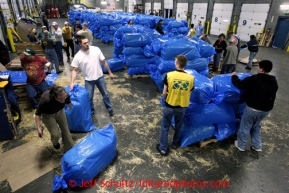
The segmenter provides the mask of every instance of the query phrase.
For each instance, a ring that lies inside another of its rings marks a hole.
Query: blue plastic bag
[[[124,69],[124,64],[122,60],[118,58],[113,58],[108,60],[107,61],[107,62],[110,68],[111,72],[119,71],[120,70]],[[108,73],[106,69],[105,69],[103,65],[101,65],[103,72],[104,73]]]
[[[130,56],[126,58],[126,65],[128,68],[133,67],[142,67],[148,64],[150,60],[150,58],[148,58],[143,55],[130,55]]]
[[[191,91],[190,101],[197,103],[208,104],[212,99],[214,95],[214,86],[212,81],[208,78],[204,76],[193,70],[186,70],[186,72],[194,77],[194,88],[192,92]]]
[[[11,77],[12,83],[26,83],[27,77],[26,72],[24,71],[11,71],[7,70],[3,72],[0,72],[0,75],[10,75]]]
[[[200,58],[200,55],[197,47],[192,43],[185,38],[172,38],[174,39],[169,39],[163,46],[161,53],[161,56],[166,60],[174,60],[176,56],[181,54],[186,56],[188,60],[192,60],[198,58]]]
[[[71,188],[75,188],[81,186],[83,182],[88,182],[98,175],[106,166],[112,162],[116,155],[116,147],[117,141],[114,129],[112,124],[109,124],[105,129],[97,130],[88,135],[87,137],[64,154],[62,161],[62,177],[54,179],[53,185],[58,185],[52,188],[56,190],[60,187],[59,183],[63,189],[65,186],[63,187],[62,178]]]
[[[235,122],[235,115],[233,107],[229,104],[225,103],[214,104],[216,103],[202,104],[198,104],[190,103],[189,107],[186,109],[185,120],[187,124],[192,125],[207,125],[225,123],[230,123]]]
[[[218,75],[211,78],[214,84],[214,89],[216,92],[223,93],[224,95],[224,97],[223,102],[232,103],[239,103],[243,101],[244,100],[242,97],[245,92],[240,90],[234,86],[231,80],[231,74],[221,74],[223,75]],[[247,77],[248,77],[252,75],[249,73],[238,73],[239,78],[242,80]]]
[[[216,131],[215,126],[211,125],[198,125],[200,126],[193,125],[189,125],[185,123],[184,122],[182,129],[181,143],[180,147],[185,147],[194,143],[199,142],[206,139],[210,138],[214,135],[215,129]]]
[[[73,86],[73,91],[70,91],[70,86],[65,87],[66,92],[69,93],[71,102],[72,104],[72,109],[68,110],[66,105],[65,110],[69,128],[70,131],[83,132],[88,132],[94,129],[97,129],[97,127],[93,125],[92,119],[91,116],[91,109],[89,95],[88,91],[84,88],[77,84]]]
[[[216,124],[216,128],[217,128],[215,131],[214,135],[218,141],[221,141],[237,133],[239,126],[240,122],[238,121],[237,121],[233,123],[221,124]]]
[[[46,79],[47,85],[52,87],[53,86],[55,81],[60,75],[55,73],[53,69],[51,72],[51,74],[47,75],[45,81]]]
[[[137,55],[141,55],[143,54],[143,50],[142,47],[124,47],[124,48],[122,52],[125,56],[134,55],[134,54]]]
[[[151,40],[150,37],[143,33],[126,33],[125,35],[124,33],[122,40],[124,45],[128,47],[139,47],[144,46],[150,44],[151,44]]]

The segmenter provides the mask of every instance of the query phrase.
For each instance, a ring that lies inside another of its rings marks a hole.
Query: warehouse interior
[[[117,140],[117,153],[114,159],[96,176],[94,181],[87,183],[85,187],[62,189],[53,192],[189,192],[288,192],[289,180],[289,137],[287,115],[288,109],[288,89],[286,89],[289,57],[289,2],[284,0],[208,0],[204,1],[200,0],[127,0],[123,1],[105,0],[100,1],[88,0],[55,1],[51,0],[18,0],[12,1],[0,0],[0,39],[9,49],[10,57],[13,65],[25,47],[16,46],[28,41],[26,31],[32,24],[39,33],[43,24],[42,19],[43,14],[48,16],[49,23],[56,22],[63,28],[65,21],[69,21],[69,10],[80,12],[91,11],[96,14],[105,13],[122,12],[134,15],[150,15],[153,11],[154,17],[170,18],[196,24],[201,21],[213,43],[222,32],[227,35],[230,30],[240,36],[241,46],[249,40],[250,35],[259,35],[259,49],[256,60],[271,60],[274,66],[270,74],[276,77],[279,87],[273,109],[262,123],[261,133],[263,145],[263,152],[257,152],[250,150],[250,139],[245,152],[241,152],[233,145],[237,137],[233,135],[221,141],[213,141],[205,140],[204,147],[200,147],[200,143],[195,143],[183,148],[171,149],[169,156],[161,156],[155,147],[159,142],[163,109],[160,102],[161,92],[156,84],[149,74],[130,76],[126,68],[113,72],[115,77],[112,81],[107,74],[104,75],[114,111],[114,116],[110,117],[103,103],[101,95],[96,88],[94,95],[95,114],[92,118],[93,124],[99,129],[105,128],[112,123]],[[63,172],[62,159],[64,155],[63,148],[57,150],[52,147],[49,134],[46,128],[42,139],[38,136],[31,106],[25,97],[25,86],[14,84],[15,93],[22,92],[17,99],[22,113],[22,120],[16,127],[18,132],[13,134],[13,139],[0,139],[0,192],[6,193],[39,192],[43,193],[52,192],[53,184],[56,175],[62,176]],[[65,87],[69,85],[72,69],[63,50],[64,65],[60,67],[63,71],[53,83]],[[104,43],[101,39],[94,37],[92,45],[99,47],[107,60],[114,58],[114,42]],[[254,74],[258,73],[258,63],[255,63],[250,71],[245,69],[246,64],[238,62],[235,72]],[[79,143],[93,131],[85,133],[81,132],[71,132],[72,138],[75,144]],[[176,180],[183,183],[180,187],[172,186],[151,186],[157,182],[170,182]],[[7,129],[2,117],[0,127],[1,137],[12,131],[14,122]],[[84,77],[78,72],[75,82],[84,88]],[[239,59],[249,57],[249,51],[245,49],[240,51]],[[24,18],[35,20],[31,24],[23,22]],[[172,140],[174,129],[170,128],[169,141]],[[208,73],[209,79],[219,74]],[[2,104],[1,111],[6,109]],[[130,183],[120,183],[128,180]],[[16,69],[7,69],[12,71]]]

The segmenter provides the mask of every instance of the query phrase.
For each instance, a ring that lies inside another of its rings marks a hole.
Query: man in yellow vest
[[[64,45],[67,57],[67,62],[70,62],[70,58],[69,47],[71,48],[72,57],[74,57],[74,46],[73,35],[73,31],[71,27],[70,27],[68,22],[67,21],[63,24],[66,25],[62,28],[62,32],[64,41],[63,47]]]
[[[163,117],[161,127],[162,129],[160,139],[160,144],[156,145],[157,150],[162,156],[166,156],[169,152],[168,143],[168,134],[170,127],[172,118],[174,117],[175,123],[175,131],[172,144],[172,149],[176,149],[180,146],[181,131],[186,109],[189,105],[191,92],[194,88],[194,78],[192,75],[185,73],[184,69],[187,63],[187,58],[182,55],[178,55],[175,60],[176,71],[168,72],[163,82],[164,84],[163,95],[165,100],[165,104]]]

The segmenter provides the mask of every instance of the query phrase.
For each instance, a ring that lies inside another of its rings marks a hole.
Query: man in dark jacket
[[[162,27],[163,21],[164,20],[160,19],[157,24],[156,28],[154,29],[157,30],[160,34],[164,34]]]
[[[258,43],[256,39],[255,35],[250,35],[250,41],[245,44],[241,46],[241,48],[245,48],[248,47],[249,52],[250,50],[249,60],[247,65],[245,69],[250,70],[251,70],[252,66],[252,64],[253,60],[256,55],[258,51]]]
[[[262,151],[261,132],[261,122],[269,113],[269,111],[273,109],[275,99],[278,88],[277,79],[273,76],[269,75],[269,73],[272,69],[273,65],[271,61],[267,60],[259,61],[258,74],[248,77],[241,81],[235,72],[232,73],[232,83],[238,88],[242,90],[246,90],[245,97],[246,102],[246,106],[243,113],[241,121],[237,139],[235,142],[235,146],[241,151],[245,151],[245,149],[249,134],[251,135],[251,142],[252,144],[251,149],[257,151]]]

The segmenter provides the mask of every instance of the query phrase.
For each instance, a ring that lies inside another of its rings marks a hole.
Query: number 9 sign
[[[243,20],[243,24],[241,25],[245,26],[247,23],[247,21],[245,20]]]
[[[215,22],[218,22],[218,17],[215,17]]]

